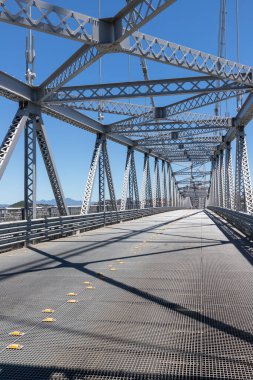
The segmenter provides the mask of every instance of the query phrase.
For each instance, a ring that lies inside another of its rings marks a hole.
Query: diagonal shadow
[[[203,245],[185,248],[181,248],[177,249],[157,252],[137,254],[126,256],[119,256],[112,258],[83,262],[78,265],[88,266],[87,265],[113,261],[118,260],[125,260],[131,258],[145,257],[164,254],[167,254],[185,251],[197,249],[201,249],[204,247],[212,247],[230,243],[225,241],[223,242],[213,244],[209,244],[204,246]],[[20,271],[8,273],[4,273],[0,275],[0,281],[7,279],[12,276],[20,275],[20,274],[37,272],[62,268],[63,267],[62,263],[53,267],[46,268],[42,268],[41,265],[36,265],[28,269],[24,269]],[[47,262],[43,265],[47,265],[57,260],[58,256],[52,255],[43,251],[44,252],[44,256],[48,257]],[[33,247],[29,247],[30,250],[37,251]],[[65,256],[65,259],[69,257]]]
[[[34,247],[31,247],[31,249],[40,254],[51,257],[54,260],[61,262],[62,266],[65,267],[73,268],[95,278],[103,281],[109,284],[124,290],[130,293],[159,305],[202,323],[220,331],[244,341],[251,344],[253,343],[253,335],[250,333],[232,326],[228,324],[210,317],[204,315],[199,312],[191,310],[183,306],[173,302],[171,302],[129,285],[127,285],[119,281],[105,276],[101,277],[99,274],[92,270],[84,267],[84,264],[76,263],[72,263],[62,258],[55,257],[45,252]]]
[[[68,254],[68,258],[78,255],[81,253],[85,253],[94,250],[113,244],[120,242],[122,243],[123,242],[130,238],[140,235],[140,234],[149,232],[156,229],[175,222],[192,216],[199,213],[200,212],[195,212],[195,213],[184,215],[176,219],[156,224],[155,226],[153,225],[140,230],[133,231],[120,236],[110,238],[105,242],[106,241],[93,242],[85,247],[86,248],[81,247],[77,249],[77,248],[63,252],[60,255]],[[23,264],[23,265],[12,266],[12,270],[19,269],[27,266],[27,264]],[[34,262],[38,263],[38,265],[45,261],[45,259],[41,259]],[[30,248],[33,246],[29,246]],[[2,273],[1,271],[0,274]]]

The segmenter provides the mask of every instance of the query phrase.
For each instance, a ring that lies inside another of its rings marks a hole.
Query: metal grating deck
[[[8,252],[0,256],[0,380],[31,380],[131,379],[135,380],[182,379],[253,379],[253,295],[253,267],[203,211],[179,210],[112,226],[80,235],[38,245],[33,248]],[[23,350],[10,350],[5,347],[12,342],[23,344]],[[26,333],[18,338],[7,335],[15,329]],[[41,322],[44,317],[54,317],[56,321],[48,324]],[[52,314],[41,313],[44,308],[51,308],[56,311]],[[96,289],[86,289],[85,281],[90,281]],[[69,298],[77,299],[78,303],[66,303]],[[76,297],[65,296],[69,292],[77,293]]]

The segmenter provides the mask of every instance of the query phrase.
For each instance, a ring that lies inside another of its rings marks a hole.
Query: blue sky
[[[175,3],[142,28],[141,31],[177,43],[217,55],[219,11],[219,0],[177,0]],[[44,115],[44,122],[65,195],[74,199],[81,199],[83,195],[95,140],[95,135]],[[36,32],[35,37],[36,59],[36,76],[35,84],[38,85],[76,50],[80,47],[80,43]],[[25,80],[25,41],[27,30],[11,25],[0,23],[1,43],[0,70],[7,72],[21,80]],[[20,140],[13,154],[0,184],[0,203],[11,203],[23,199],[23,135]],[[114,82],[128,80],[138,80],[143,79],[138,58],[116,54],[105,56],[102,60],[102,82]],[[239,0],[240,30],[240,62],[249,65],[253,65],[253,53],[251,47],[253,0]],[[120,198],[126,154],[126,147],[109,141],[108,146],[116,193],[116,197]],[[227,0],[227,59],[236,60],[236,43],[235,0]],[[151,61],[147,61],[150,77],[152,79],[194,76],[196,73],[157,63]],[[48,2],[92,16],[98,17],[98,1],[62,0],[47,1]],[[0,140],[2,140],[17,109],[18,104],[0,97]],[[37,199],[51,199],[53,196],[44,166],[38,149],[38,182]],[[85,84],[98,82],[99,78],[97,62],[68,84]],[[102,17],[112,16],[124,6],[124,0],[101,0],[101,11]],[[253,168],[253,135],[251,131],[252,125],[248,124],[247,130],[249,158]],[[137,170],[140,186],[143,163],[143,154],[136,152],[136,160]],[[181,97],[161,97],[156,99],[156,105],[164,105],[177,101]],[[228,104],[228,110],[231,117],[236,115],[235,102],[231,100]],[[196,110],[196,112],[213,114],[213,106]],[[114,120],[113,116],[106,114],[104,121],[107,125]],[[146,99],[136,99],[137,103],[145,104]],[[97,186],[95,186],[93,200],[97,198]],[[87,113],[91,116],[97,118],[95,113]],[[225,113],[225,104],[221,109]],[[150,103],[147,98],[146,104]]]

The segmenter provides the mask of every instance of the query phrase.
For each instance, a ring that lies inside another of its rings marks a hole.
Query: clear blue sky
[[[217,55],[219,10],[219,0],[178,0],[156,18],[142,28],[141,31],[171,41]],[[66,198],[81,199],[83,195],[95,140],[95,135],[61,122],[45,115],[44,121]],[[79,48],[80,44],[69,40],[40,33],[34,33],[35,37],[36,57],[36,79],[35,84],[39,85],[47,76],[70,56],[73,52]],[[25,38],[27,34],[27,30],[0,22],[1,43],[0,70],[7,72],[19,79],[24,81],[25,69]],[[23,199],[23,137],[22,135],[0,184],[0,203],[11,203]],[[127,55],[107,55],[102,62],[103,70],[102,81],[107,82],[143,79],[138,58],[133,57],[129,59]],[[251,39],[253,26],[252,22],[253,6],[253,0],[239,0],[240,28],[240,62],[253,66],[253,56]],[[116,194],[120,198],[126,154],[126,148],[108,141],[108,146]],[[227,0],[228,11],[227,18],[227,58],[236,60],[235,0]],[[151,79],[180,77],[197,75],[195,73],[170,66],[147,61]],[[91,1],[69,0],[53,0],[48,2],[92,16],[98,17],[98,0]],[[2,140],[17,109],[18,104],[0,97],[0,140]],[[43,163],[38,149],[38,184],[37,199],[51,199],[53,196]],[[95,64],[68,84],[85,84],[98,82],[98,64]],[[108,17],[114,14],[125,5],[123,0],[101,0],[102,17]],[[249,158],[253,168],[253,136],[250,123],[247,128]],[[136,161],[138,176],[140,186],[143,163],[143,155],[137,152]],[[179,100],[179,97],[161,97],[156,99],[157,105],[163,105]],[[228,102],[228,110],[231,116],[236,115],[235,102]],[[213,114],[213,106],[203,109],[196,110],[196,112]],[[110,123],[114,118],[106,113],[104,123]],[[145,104],[145,99],[137,99],[136,102]],[[96,185],[93,199],[97,199]],[[88,114],[97,118],[97,114]],[[225,113],[225,106],[221,108]],[[147,98],[146,103],[150,104]]]

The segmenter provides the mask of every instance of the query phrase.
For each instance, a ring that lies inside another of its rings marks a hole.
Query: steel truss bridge
[[[111,379],[151,380],[156,379],[253,379],[252,346],[252,270],[253,200],[245,129],[253,117],[253,67],[218,56],[143,33],[140,29],[167,8],[172,7],[176,0],[128,0],[123,8],[110,18],[96,18],[39,0],[1,0],[0,5],[0,21],[15,26],[35,31],[79,42],[80,48],[38,86],[33,85],[33,45],[27,51],[27,84],[4,72],[0,71],[0,95],[17,103],[17,110],[0,148],[0,179],[2,177],[20,136],[24,134],[24,221],[0,224],[0,244],[2,269],[0,279],[9,284],[0,294],[5,306],[0,313],[0,328],[3,332],[0,342],[0,379],[40,379],[44,380]],[[97,135],[82,201],[81,215],[70,215],[46,132],[43,115],[47,115]],[[124,82],[69,85],[70,81],[104,56],[115,53],[140,58],[143,80]],[[36,219],[36,143],[40,149],[57,205],[61,217]],[[108,139],[128,148],[119,208],[115,193],[107,144]],[[189,71],[189,77],[150,79],[147,64],[149,60]],[[211,105],[218,105],[233,98],[242,102],[232,117],[216,114],[201,113],[199,109]],[[98,214],[90,213],[91,197],[97,176],[99,185]],[[181,95],[181,100],[161,107],[156,105],[157,96]],[[135,152],[143,153],[142,186],[138,188]],[[104,113],[116,115],[118,120],[108,124],[102,122]],[[37,317],[41,311],[58,317],[39,322]],[[110,211],[105,212],[105,194],[106,184],[110,198]],[[138,104],[131,98],[149,98],[149,105]],[[15,264],[8,249],[19,248]],[[92,119],[86,111],[97,111],[100,120]],[[150,158],[154,159],[154,174],[150,169]],[[126,261],[132,275],[123,270]],[[231,144],[236,141],[236,150],[233,156]],[[29,293],[27,302],[24,298],[24,289]],[[45,332],[44,322],[52,323]],[[89,289],[94,292],[91,296],[84,292]],[[231,157],[235,157],[235,174]],[[90,230],[103,226],[100,232]],[[23,280],[17,286],[16,276]],[[33,243],[48,242],[34,247]],[[182,168],[174,169],[179,162]]]

